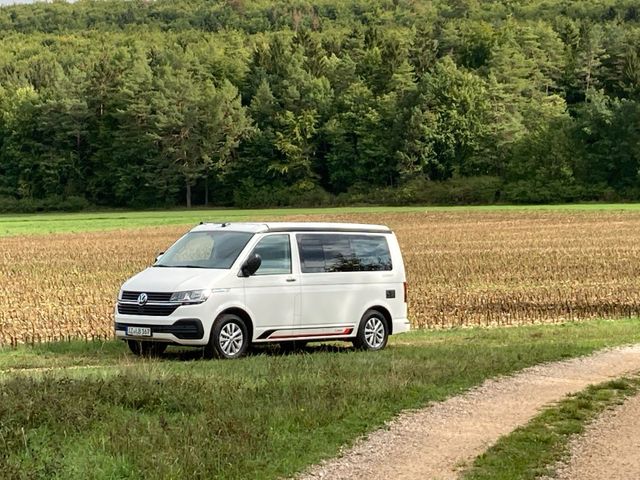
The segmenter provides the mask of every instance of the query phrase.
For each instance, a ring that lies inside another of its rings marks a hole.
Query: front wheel
[[[153,342],[133,340],[127,340],[127,343],[130,350],[134,355],[147,357],[154,356],[160,356],[165,351],[167,347],[167,343],[157,342]]]
[[[214,323],[208,345],[205,348],[205,356],[209,358],[214,357],[225,359],[232,359],[241,357],[247,352],[250,342],[248,329],[244,321],[239,316],[232,314],[222,314]]]
[[[388,339],[388,334],[389,330],[386,318],[378,310],[368,310],[363,316],[361,320],[357,335],[353,342],[355,347],[364,350],[369,350],[374,351],[381,350],[386,346]]]

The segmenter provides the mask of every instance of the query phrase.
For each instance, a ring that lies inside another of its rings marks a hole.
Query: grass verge
[[[372,354],[336,346],[312,347],[302,354],[280,355],[276,349],[264,349],[244,359],[233,361],[202,361],[196,355],[177,350],[158,360],[137,360],[126,354],[124,346],[115,342],[58,344],[0,350],[0,471],[5,479],[220,478],[273,478],[290,475],[323,458],[334,456],[340,446],[379,426],[403,409],[414,408],[455,395],[493,376],[510,373],[534,364],[587,354],[599,348],[640,341],[640,325],[635,319],[514,328],[476,329],[410,333],[393,338],[387,350]],[[87,369],[65,369],[79,365],[94,365]],[[55,370],[28,370],[53,366]]]
[[[194,225],[201,221],[231,221],[235,222],[270,219],[284,216],[299,215],[327,215],[379,213],[442,212],[482,212],[505,211],[557,211],[562,212],[581,211],[610,212],[623,211],[640,211],[640,204],[570,204],[568,205],[535,205],[529,206],[521,205],[459,206],[414,206],[400,207],[378,206],[356,207],[308,208],[252,209],[245,210],[233,209],[206,209],[147,211],[107,211],[74,213],[10,214],[0,215],[0,236],[82,232],[169,225]]]
[[[629,377],[591,386],[581,392],[570,396],[544,411],[524,426],[503,437],[483,454],[476,459],[472,467],[463,474],[462,480],[534,480],[546,475],[553,475],[553,466],[569,454],[569,441],[572,436],[583,433],[586,426],[606,409],[612,406],[621,404],[625,398],[640,391],[640,377]]]
[[[206,209],[147,211],[114,211],[67,213],[55,213],[8,215],[0,215],[0,236],[7,236],[29,234],[71,233],[77,232],[109,230],[127,228],[136,228],[169,225],[194,225],[201,221],[219,222],[228,221],[238,222],[292,215],[361,213],[371,213],[395,211],[402,212],[421,211],[425,208],[415,207],[341,207],[337,208],[313,208],[235,209]]]

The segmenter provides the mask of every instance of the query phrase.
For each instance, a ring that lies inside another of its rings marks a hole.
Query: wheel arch
[[[364,313],[368,311],[374,310],[382,314],[387,324],[388,332],[389,336],[393,334],[393,322],[391,314],[389,310],[385,306],[379,305],[375,305],[366,309]]]
[[[225,314],[233,314],[238,316],[244,321],[246,326],[249,331],[249,337],[251,343],[253,341],[253,337],[254,327],[253,322],[250,316],[246,311],[241,308],[237,307],[229,307],[220,312],[216,318],[216,319]]]

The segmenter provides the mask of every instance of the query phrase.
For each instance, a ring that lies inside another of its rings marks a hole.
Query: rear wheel
[[[363,316],[361,320],[357,335],[353,342],[354,346],[359,349],[376,351],[381,350],[387,345],[389,331],[387,321],[383,314],[376,310],[368,310]]]
[[[232,359],[241,357],[247,352],[250,342],[248,329],[243,319],[234,314],[222,314],[214,323],[208,345],[205,348],[205,356],[209,358],[214,357],[226,359]]]
[[[127,343],[131,352],[135,355],[140,356],[159,356],[163,354],[167,347],[167,343],[157,342],[153,342],[133,340],[127,340]]]

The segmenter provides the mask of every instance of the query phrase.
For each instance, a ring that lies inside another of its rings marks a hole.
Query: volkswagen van
[[[242,357],[253,344],[279,342],[284,346],[315,341],[336,340],[351,341],[358,349],[381,350],[386,346],[389,335],[405,332],[410,328],[407,316],[407,286],[402,256],[395,234],[387,226],[333,223],[202,223],[188,232],[157,258],[154,264],[126,281],[119,292],[115,313],[115,336],[127,342],[133,353],[140,355],[161,354],[169,344],[204,347],[206,355],[224,358]]]

